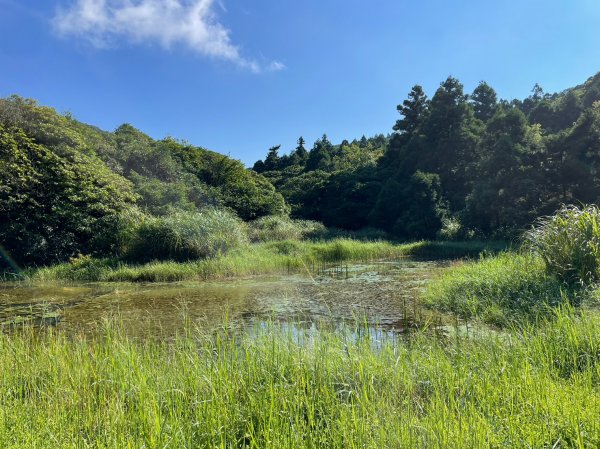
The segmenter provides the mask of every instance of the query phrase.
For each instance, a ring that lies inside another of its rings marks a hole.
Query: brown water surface
[[[443,261],[403,261],[323,267],[315,274],[260,277],[212,282],[188,282],[161,284],[106,283],[33,285],[10,283],[0,283],[0,326],[7,330],[26,324],[53,326],[70,331],[92,332],[110,318],[116,317],[124,323],[127,331],[136,336],[171,335],[184,328],[187,322],[209,329],[225,322],[243,329],[255,326],[268,321],[275,321],[295,326],[310,327],[320,323],[337,325],[357,320],[389,332],[402,332],[416,327],[431,318],[418,306],[417,295],[432,276],[448,263]]]

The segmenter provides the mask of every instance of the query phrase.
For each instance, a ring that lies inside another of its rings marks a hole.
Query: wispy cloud
[[[278,71],[286,68],[282,63],[275,61],[264,63],[246,57],[241,54],[239,47],[233,44],[230,37],[230,30],[220,23],[214,11],[215,4],[224,8],[221,3],[214,0],[75,0],[68,8],[59,8],[53,20],[54,27],[62,36],[75,36],[86,40],[96,47],[105,48],[113,46],[124,40],[135,43],[157,43],[165,48],[170,48],[174,45],[183,44],[201,55],[228,60],[255,73],[266,71]]]

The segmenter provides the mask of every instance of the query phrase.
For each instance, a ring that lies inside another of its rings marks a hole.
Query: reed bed
[[[552,216],[539,218],[536,223],[524,236],[525,247],[542,258],[549,273],[570,284],[588,285],[600,281],[600,209],[595,204],[581,207],[571,206],[564,206]]]
[[[565,303],[578,304],[585,292],[574,289],[547,272],[543,259],[535,254],[523,253],[505,252],[493,257],[483,257],[479,260],[456,264],[443,272],[429,284],[422,298],[423,303],[438,310],[452,314],[464,319],[480,319],[486,323],[504,327],[529,321],[534,322],[542,317],[553,313],[551,309]]]
[[[348,239],[336,239],[327,241],[307,241],[287,240],[253,244],[244,246],[214,257],[183,262],[169,261],[154,261],[142,264],[137,264],[115,259],[96,259],[88,257],[75,259],[69,263],[27,270],[23,274],[23,278],[33,282],[64,281],[82,281],[105,282],[121,281],[140,282],[168,282],[188,280],[202,280],[249,276],[256,275],[314,271],[313,267],[326,263],[355,262],[367,262],[385,259],[392,260],[409,256],[454,258],[473,255],[490,248],[494,249],[498,243],[470,242],[420,242],[404,244],[397,244],[381,241],[367,242]]]
[[[600,320],[598,314],[579,314],[568,308],[559,310],[550,322],[525,330],[483,334],[476,338],[456,334],[443,339],[423,332],[406,341],[391,337],[374,342],[372,334],[358,326],[335,332],[291,332],[273,324],[249,334],[231,333],[225,325],[222,330],[208,334],[191,326],[173,341],[128,339],[118,322],[109,322],[94,336],[73,336],[50,330],[42,332],[24,329],[0,337],[0,447],[7,448],[291,448],[488,448],[511,447],[550,448],[600,447]]]

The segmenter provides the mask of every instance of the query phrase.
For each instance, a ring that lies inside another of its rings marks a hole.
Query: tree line
[[[279,156],[279,147],[271,148],[264,160],[257,161],[253,169],[270,180],[290,205],[292,214],[297,217],[322,221],[327,225],[346,229],[379,228],[400,239],[431,238],[513,237],[539,216],[553,213],[562,204],[597,202],[600,194],[600,73],[583,84],[556,94],[548,94],[536,83],[529,97],[523,100],[500,100],[492,87],[483,81],[468,95],[457,78],[448,77],[429,99],[420,85],[413,86],[406,99],[396,108],[400,115],[389,136],[381,136],[333,145],[324,134],[307,152],[303,138],[298,139],[298,147],[288,154]]]
[[[400,115],[390,133],[333,144],[325,134],[309,148],[302,137],[292,151],[282,155],[276,145],[250,170],[237,160],[174,138],[153,139],[126,123],[110,133],[27,99],[16,96],[0,99],[0,256],[22,266],[57,263],[81,255],[103,256],[140,253],[146,235],[167,241],[167,234],[175,246],[195,228],[216,235],[227,231],[219,228],[238,219],[249,221],[270,216],[284,216],[321,221],[327,226],[349,230],[376,228],[397,239],[440,238],[510,237],[541,215],[551,214],[563,204],[597,202],[600,194],[600,73],[579,86],[549,95],[536,85],[528,99],[500,101],[492,87],[482,81],[469,95],[453,76],[443,81],[430,99],[419,85],[414,87],[398,108]]]

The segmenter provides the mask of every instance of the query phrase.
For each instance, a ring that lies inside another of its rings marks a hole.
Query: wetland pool
[[[6,330],[28,324],[39,326],[52,326],[69,331],[92,332],[108,319],[116,318],[124,324],[124,329],[133,336],[158,336],[173,335],[190,323],[209,329],[226,323],[240,329],[248,329],[273,321],[294,327],[337,326],[346,323],[363,323],[386,332],[405,332],[431,318],[418,306],[417,295],[431,278],[450,262],[444,261],[427,261],[406,259],[401,261],[326,266],[313,273],[266,276],[215,281],[140,284],[132,283],[84,283],[52,284],[0,283],[0,326]]]

